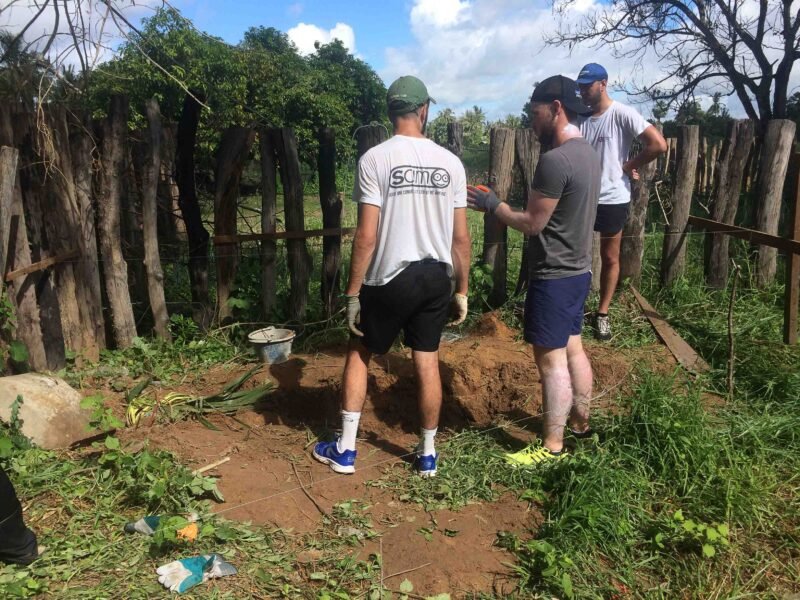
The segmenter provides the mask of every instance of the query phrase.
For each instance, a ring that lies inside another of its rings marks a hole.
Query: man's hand
[[[451,300],[450,307],[451,316],[454,318],[448,325],[453,326],[459,325],[464,322],[468,312],[468,299],[466,295],[455,293]]]
[[[482,185],[478,186],[467,186],[467,203],[470,208],[483,212],[493,213],[501,202],[490,188]]]
[[[633,168],[632,161],[628,161],[622,164],[622,169],[628,176],[631,181],[639,181],[639,173],[637,169]]]
[[[360,325],[360,313],[361,309],[359,295],[346,295],[346,311],[348,328],[353,334],[359,337],[363,337],[363,332],[358,329],[357,325]]]

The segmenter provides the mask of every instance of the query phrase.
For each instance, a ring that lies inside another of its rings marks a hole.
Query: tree
[[[640,62],[650,53],[655,54],[661,66],[661,76],[652,82],[632,83],[628,92],[653,100],[663,100],[673,104],[682,104],[703,89],[722,88],[724,95],[736,95],[750,118],[757,121],[763,131],[769,119],[787,117],[787,94],[790,75],[795,62],[800,56],[800,10],[793,12],[791,0],[759,0],[758,4],[739,0],[611,0],[590,13],[577,25],[570,25],[564,20],[556,33],[545,41],[550,44],[573,46],[584,43],[610,47],[617,58]],[[554,9],[561,14],[578,0],[553,0]]]
[[[459,120],[463,124],[464,130],[464,141],[467,146],[476,146],[488,143],[488,133],[486,115],[482,108],[473,105],[473,108],[467,110]]]
[[[458,120],[453,110],[449,108],[443,108],[434,119],[430,120],[427,126],[426,135],[439,145],[446,146],[448,138],[448,125]]]

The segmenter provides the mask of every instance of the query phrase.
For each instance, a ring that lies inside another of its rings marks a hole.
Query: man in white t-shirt
[[[439,341],[449,313],[455,317],[453,324],[461,323],[466,316],[468,280],[471,248],[466,215],[466,178],[463,166],[455,155],[424,137],[431,99],[422,80],[407,75],[393,82],[387,93],[388,113],[394,127],[394,137],[366,152],[360,160],[353,198],[359,205],[358,222],[353,244],[349,282],[346,289],[348,326],[352,334],[342,384],[342,433],[337,441],[316,443],[312,455],[339,473],[353,473],[356,454],[355,444],[359,421],[366,396],[368,367],[372,354],[386,354],[402,329],[405,345],[411,348],[418,384],[421,436],[413,466],[423,478],[436,475],[438,457],[434,444],[442,401],[438,354]]]
[[[619,279],[619,260],[622,232],[629,213],[631,197],[631,181],[639,179],[638,170],[666,151],[666,143],[659,130],[648,122],[634,109],[610,98],[607,92],[608,76],[606,69],[599,64],[589,63],[581,69],[577,81],[583,102],[592,109],[592,115],[581,118],[580,127],[583,137],[589,141],[601,157],[602,171],[601,191],[594,230],[600,233],[600,250],[602,265],[600,277],[600,301],[594,317],[595,336],[601,340],[609,340],[612,336],[610,321],[608,315],[609,307]],[[634,157],[629,159],[632,143],[637,138],[642,142],[642,150]]]

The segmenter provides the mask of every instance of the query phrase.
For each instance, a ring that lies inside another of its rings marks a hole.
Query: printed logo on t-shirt
[[[390,175],[390,188],[400,188],[411,187],[432,188],[441,189],[446,187],[450,184],[451,178],[450,174],[446,169],[439,167],[425,167],[406,165],[392,168]]]

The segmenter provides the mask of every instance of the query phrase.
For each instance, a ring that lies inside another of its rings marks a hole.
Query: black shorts
[[[604,234],[616,234],[622,231],[626,223],[630,207],[630,202],[622,204],[599,204],[595,222],[594,231]]]
[[[592,275],[588,272],[583,274],[557,279],[534,279],[530,280],[526,298],[524,317],[524,340],[538,347],[551,349],[567,347],[570,336],[581,334],[584,317],[584,305],[590,289]]]
[[[404,343],[413,350],[431,352],[438,350],[442,331],[447,320],[451,294],[451,283],[446,264],[438,261],[422,261],[412,263],[385,285],[381,286],[362,285],[360,292],[361,311],[360,328],[363,333],[362,343],[371,353],[382,354],[388,352],[400,331],[404,331]]]

